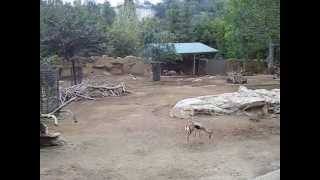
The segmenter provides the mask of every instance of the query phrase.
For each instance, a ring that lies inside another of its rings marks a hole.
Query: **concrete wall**
[[[262,74],[266,73],[267,68],[267,64],[265,62],[259,61],[254,60],[245,62],[238,60],[229,60],[223,59],[225,60],[218,60],[212,59],[207,62],[206,70],[207,74],[218,75],[224,75],[228,73],[229,72],[239,72],[243,70],[245,70],[247,72],[251,72],[257,74]]]
[[[226,74],[227,66],[226,60],[208,60],[206,67],[206,72],[207,74],[218,75],[224,75]]]

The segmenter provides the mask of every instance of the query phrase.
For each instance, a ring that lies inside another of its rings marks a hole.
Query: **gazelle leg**
[[[209,137],[209,142],[213,142],[213,132],[210,132]],[[212,140],[211,141],[211,139],[212,139]]]
[[[187,133],[187,142],[189,142],[189,138],[193,131],[194,130],[189,130]]]
[[[191,133],[188,133],[187,136],[187,144],[189,141],[189,137]]]

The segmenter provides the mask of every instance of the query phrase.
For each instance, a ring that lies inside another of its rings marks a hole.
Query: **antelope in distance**
[[[213,132],[213,131],[208,129],[203,125],[198,122],[196,122],[192,120],[188,119],[186,125],[185,124],[185,129],[187,140],[188,143],[189,141],[189,137],[193,132],[195,137],[197,133],[196,132],[198,131],[199,138],[200,136],[201,131],[203,131],[208,134],[210,140],[212,138]]]

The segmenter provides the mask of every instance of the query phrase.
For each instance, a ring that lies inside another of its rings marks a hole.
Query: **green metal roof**
[[[196,42],[192,42],[194,43],[171,43],[174,45],[176,52],[176,53],[181,54],[192,54],[207,53],[211,53],[218,52],[218,50],[210,47],[202,43]]]
[[[176,53],[179,54],[195,54],[210,53],[214,53],[218,52],[218,50],[210,47],[202,43],[198,42],[194,42],[192,43],[170,43],[152,44],[149,45],[153,46],[159,46],[160,48],[164,48],[164,49],[168,46],[174,48]]]

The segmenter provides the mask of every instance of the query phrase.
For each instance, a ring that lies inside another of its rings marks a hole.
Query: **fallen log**
[[[114,86],[114,87],[100,86],[94,86],[90,85],[86,87],[90,88],[103,89],[112,90],[117,89],[122,87],[122,85]]]
[[[76,99],[78,97],[74,97],[68,100],[68,101],[61,105],[57,108],[51,112],[49,113],[48,114],[48,115],[52,115],[67,105]]]
[[[53,114],[60,110],[68,104],[77,98],[78,97],[74,97],[68,100],[68,101],[61,105],[57,108],[51,112],[47,114],[41,114],[40,112],[40,118],[50,118],[54,120],[54,125],[57,126],[58,126],[58,120],[56,116]]]
[[[75,95],[86,99],[92,100],[96,100],[96,99],[91,97],[79,94],[77,94]]]

